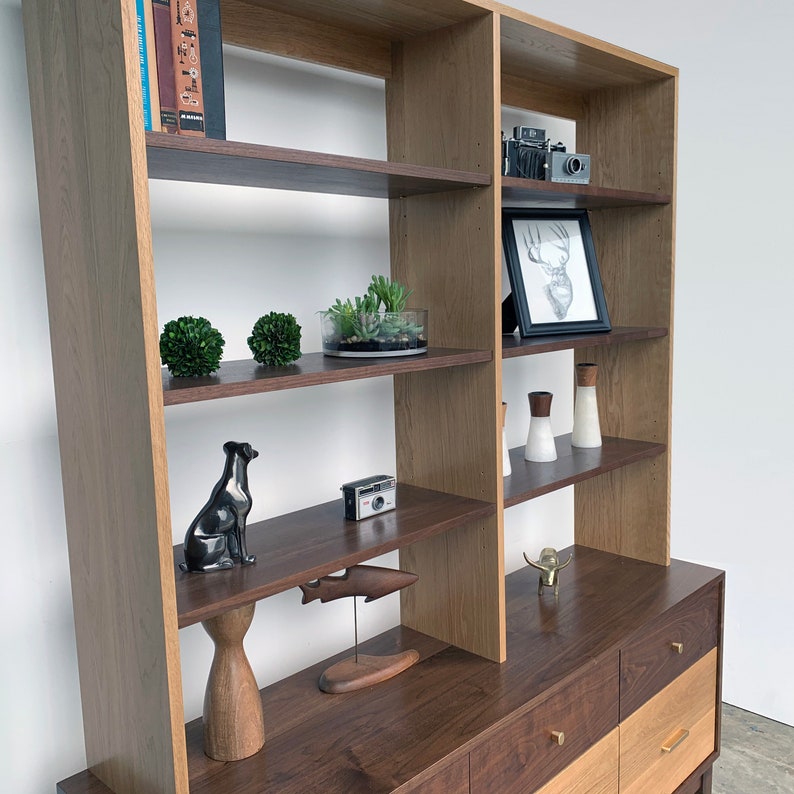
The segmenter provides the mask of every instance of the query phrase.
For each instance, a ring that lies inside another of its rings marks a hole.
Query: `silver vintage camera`
[[[351,520],[358,520],[394,509],[396,505],[396,479],[391,476],[382,474],[344,484],[340,487],[344,496],[345,518]]]
[[[506,176],[518,177],[564,183],[590,184],[590,155],[573,153],[568,153],[565,146],[561,143],[553,144],[550,139],[545,139],[546,130],[532,127],[516,126],[513,131],[513,137],[509,139],[502,135],[502,153],[503,159],[502,174]]]

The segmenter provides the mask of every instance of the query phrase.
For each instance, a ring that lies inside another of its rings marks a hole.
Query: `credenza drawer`
[[[464,755],[456,761],[444,767],[419,783],[412,781],[402,786],[397,790],[402,794],[469,794],[469,760],[468,755]]]
[[[535,792],[535,794],[618,794],[619,729],[615,728],[608,734],[551,780]]]
[[[621,684],[620,721],[625,719],[704,655],[717,646],[719,635],[719,618],[721,591],[717,582],[681,602],[647,626],[624,646],[621,652]]]
[[[716,647],[620,724],[620,794],[671,794],[715,748],[717,672],[717,650]]]
[[[617,725],[618,707],[618,659],[616,654],[600,662],[589,664],[559,692],[515,718],[470,752],[471,794],[506,794],[533,791],[554,777]]]

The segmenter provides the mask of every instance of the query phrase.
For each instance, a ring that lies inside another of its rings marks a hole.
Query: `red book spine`
[[[177,127],[179,134],[205,137],[204,106],[201,72],[200,49],[198,31],[198,14],[196,8],[196,0],[171,0],[170,13],[174,79],[176,102]]]
[[[162,130],[172,134],[177,132],[176,97],[171,35],[170,0],[151,0],[152,12],[154,24],[154,31],[160,111],[160,122]]]

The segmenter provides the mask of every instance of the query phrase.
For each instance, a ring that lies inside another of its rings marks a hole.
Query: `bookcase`
[[[660,791],[709,792],[711,766],[718,753],[723,574],[669,559],[670,429],[677,70],[488,0],[221,0],[224,38],[230,43],[380,77],[386,81],[387,162],[228,141],[188,139],[143,131],[134,2],[127,0],[24,0],[23,7],[88,769],[58,784],[60,792],[375,792],[642,791],[650,774]],[[339,361],[309,352],[288,372],[260,368],[252,362],[224,362],[218,376],[177,384],[160,368],[148,180],[171,179],[377,197],[389,200],[392,276],[410,285],[433,318],[433,347],[426,356],[407,359]],[[242,576],[191,577],[177,571],[169,511],[164,406],[386,375],[393,377],[399,508],[379,521],[377,533],[344,521],[338,504],[317,505],[249,527],[249,548],[260,560]],[[315,690],[319,665],[263,690],[267,740],[264,749],[247,760],[225,764],[202,755],[200,721],[183,726],[178,630],[393,549],[420,581],[401,594],[401,626],[367,643],[377,653],[410,646],[420,650],[420,664],[384,685],[349,696],[330,697]],[[502,340],[500,319],[502,203],[588,209],[613,327],[612,333]],[[603,449],[573,455],[568,438],[559,438],[560,460],[550,466],[526,466],[516,450],[512,477],[501,476],[501,369],[510,358],[572,348],[578,361],[598,362]],[[558,599],[537,597],[535,575],[526,570],[504,577],[504,510],[572,483],[575,487],[575,558]],[[576,120],[578,149],[593,155],[593,184],[576,187],[500,176],[499,113],[502,104]]]

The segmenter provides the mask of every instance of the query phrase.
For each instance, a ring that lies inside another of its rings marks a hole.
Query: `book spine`
[[[150,0],[154,25],[155,44],[158,78],[161,130],[173,134],[177,133],[176,92],[175,88],[174,61],[171,28],[171,0]]]
[[[140,71],[141,77],[143,108],[144,126],[145,130],[152,130],[152,118],[151,109],[147,46],[144,15],[144,0],[136,0],[137,33]]]
[[[144,0],[143,8],[144,12],[144,24],[146,44],[147,69],[149,89],[150,112],[153,131],[161,131],[158,71],[156,52],[155,36],[152,5],[148,0]]]
[[[221,17],[219,0],[198,0],[199,37],[201,44],[201,59],[205,114],[205,131],[208,138],[226,139],[225,99],[224,88]]]
[[[177,116],[177,125],[179,134],[201,137],[205,137],[204,105],[198,27],[198,14],[195,4],[196,0],[171,0],[171,28]]]

